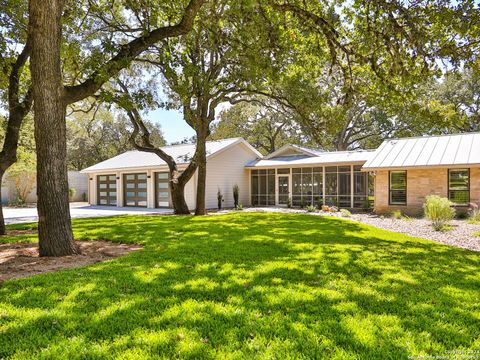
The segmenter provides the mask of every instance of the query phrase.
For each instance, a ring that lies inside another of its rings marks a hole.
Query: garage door
[[[156,172],[155,175],[156,200],[156,207],[160,208],[165,207],[171,207],[170,193],[169,184],[169,172]]]
[[[147,173],[137,173],[135,174],[124,174],[124,190],[125,206],[142,207],[147,207]]]
[[[110,174],[106,175],[97,175],[97,201],[98,205],[117,206],[117,197],[116,178],[116,174]]]

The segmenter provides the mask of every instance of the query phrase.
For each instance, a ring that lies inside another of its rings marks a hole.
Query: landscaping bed
[[[12,243],[0,244],[0,282],[10,279],[26,277],[42,273],[83,266],[107,260],[116,257],[124,255],[131,251],[141,249],[140,245],[128,245],[115,243],[108,241],[76,241],[81,250],[81,255],[68,256],[62,257],[38,257],[38,243]],[[12,232],[21,232],[21,230],[12,230]]]

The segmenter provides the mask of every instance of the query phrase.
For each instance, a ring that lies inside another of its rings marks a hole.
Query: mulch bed
[[[77,255],[61,257],[38,257],[38,243],[16,243],[0,244],[0,282],[10,279],[27,277],[38,274],[83,266],[103,261],[124,255],[132,251],[141,249],[143,246],[132,244],[122,244],[105,241],[95,240],[97,241],[76,241],[81,250],[81,255]]]

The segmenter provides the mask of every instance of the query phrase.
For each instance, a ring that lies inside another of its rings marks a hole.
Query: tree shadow
[[[145,248],[121,258],[87,267],[7,282],[0,287],[0,357],[18,356],[35,357],[41,352],[44,356],[61,358],[126,356],[132,351],[141,358],[162,356],[189,358],[235,357],[372,358],[403,358],[420,353],[435,354],[458,348],[473,348],[480,324],[478,317],[479,254],[372,228],[355,222],[302,215],[266,214],[234,214],[201,218],[191,217],[128,217],[75,221],[76,238],[143,243]]]

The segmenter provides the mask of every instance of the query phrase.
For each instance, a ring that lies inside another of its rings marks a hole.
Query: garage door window
[[[169,178],[169,172],[157,172],[155,173],[156,201],[156,207],[170,207],[170,201]]]
[[[98,204],[101,205],[112,206],[116,206],[117,204],[116,179],[116,175],[112,174],[113,175],[97,175],[97,188]]]
[[[125,206],[140,207],[147,207],[147,194],[146,190],[147,186],[147,173],[139,173],[137,174],[124,174],[125,200]]]

